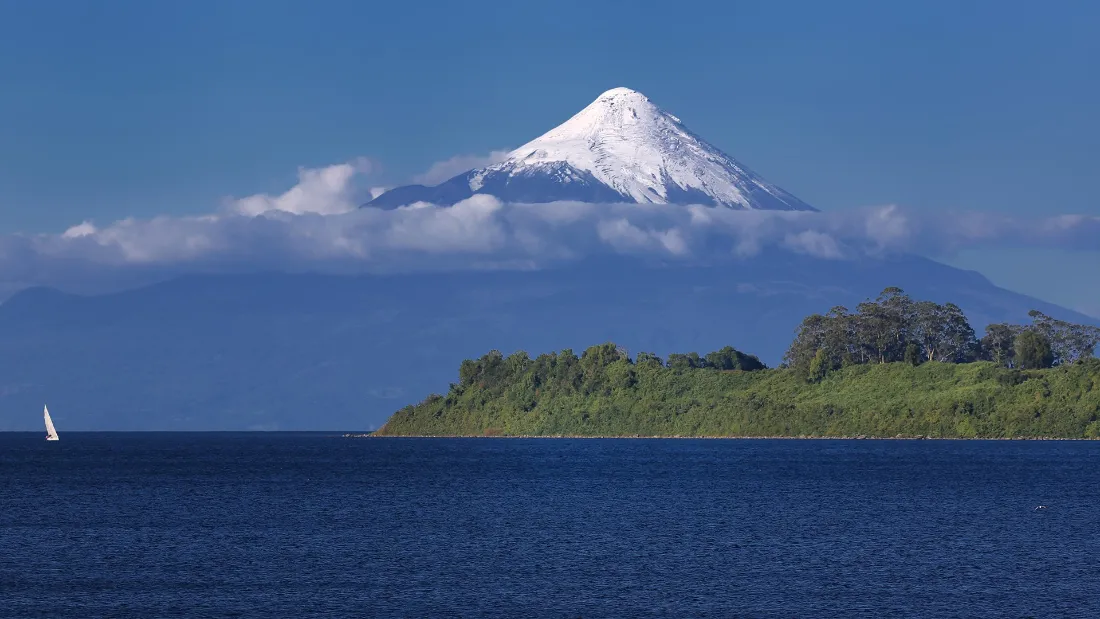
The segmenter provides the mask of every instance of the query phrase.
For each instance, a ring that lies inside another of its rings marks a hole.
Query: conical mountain
[[[615,88],[606,92],[561,125],[509,153],[503,161],[486,167],[470,170],[436,186],[410,185],[393,189],[372,200],[368,206],[395,207],[420,201],[449,206],[476,193],[490,194],[506,202],[543,203],[567,200],[594,203],[700,204],[740,209],[781,210],[817,210],[763,178],[687,129],[679,119],[659,108],[641,93],[627,88]]]

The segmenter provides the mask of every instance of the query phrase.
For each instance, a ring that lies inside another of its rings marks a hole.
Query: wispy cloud
[[[896,206],[850,209],[824,213],[739,211],[701,206],[560,203],[546,204],[505,204],[490,196],[480,194],[450,207],[421,204],[390,210],[355,207],[364,198],[356,185],[369,166],[359,161],[300,171],[298,184],[279,196],[257,195],[229,202],[222,211],[205,216],[128,219],[100,226],[84,221],[59,234],[0,236],[0,291],[39,283],[71,288],[136,276],[151,278],[194,271],[299,270],[338,272],[388,272],[534,266],[599,254],[619,254],[701,261],[735,259],[775,247],[832,261],[907,252],[941,257],[961,249],[988,247],[1049,247],[1100,251],[1100,216],[1013,217],[986,213],[913,212]]]
[[[228,200],[226,207],[232,212],[244,215],[257,215],[271,211],[279,211],[296,214],[314,213],[327,215],[345,213],[354,210],[360,204],[355,182],[356,177],[370,172],[371,164],[368,159],[358,159],[353,161],[315,169],[300,168],[298,172],[298,183],[285,193],[276,196],[257,194],[243,198]],[[377,193],[373,189],[368,191],[372,197]]]
[[[502,161],[506,158],[509,151],[505,150],[495,150],[486,155],[457,155],[446,160],[434,163],[426,172],[413,177],[412,181],[417,184],[433,186],[443,182],[457,175],[472,169],[488,166]]]

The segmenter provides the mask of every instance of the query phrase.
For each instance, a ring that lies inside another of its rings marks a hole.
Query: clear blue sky
[[[936,2],[702,1],[407,2],[228,0],[187,2],[0,0],[0,231],[55,232],[89,218],[101,223],[124,217],[210,212],[223,196],[282,191],[293,183],[298,166],[321,166],[365,154],[381,164],[378,184],[400,183],[441,159],[517,145],[556,125],[609,87],[626,86],[642,91],[701,135],[791,192],[824,210],[892,202],[916,208],[1100,214],[1094,179],[1100,166],[1100,36],[1100,2],[1067,1],[1038,4],[1013,0]],[[1037,294],[1052,286],[1048,272],[1019,257],[1007,268],[1004,257],[978,253],[956,259],[1009,287]],[[1046,298],[1100,313],[1100,296],[1055,291]],[[1087,254],[1074,259],[1100,273],[1100,258]],[[1034,264],[1053,265],[1060,257],[1047,251]]]

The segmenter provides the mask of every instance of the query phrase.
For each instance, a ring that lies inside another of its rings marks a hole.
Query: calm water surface
[[[14,617],[307,617],[885,617],[1100,617],[1100,443],[1068,442],[407,439],[349,439],[309,434],[68,434],[50,445],[37,434],[0,434],[0,615]]]

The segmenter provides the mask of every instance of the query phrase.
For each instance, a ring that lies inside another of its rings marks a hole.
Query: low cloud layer
[[[620,254],[693,261],[735,260],[775,248],[832,261],[907,252],[940,257],[959,250],[989,247],[1056,247],[1064,249],[1100,250],[1100,217],[1075,215],[1020,218],[986,213],[919,213],[892,206],[813,213],[739,211],[701,206],[560,203],[546,204],[505,204],[488,195],[477,195],[451,207],[417,204],[391,210],[358,207],[365,199],[356,182],[370,167],[360,160],[325,168],[300,170],[298,185],[277,196],[257,195],[231,201],[219,212],[204,216],[128,219],[100,226],[85,221],[59,234],[0,236],[0,293],[35,284],[88,289],[138,278],[152,279],[185,272],[234,272],[252,270],[324,271],[338,273],[533,267],[600,254]]]

